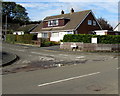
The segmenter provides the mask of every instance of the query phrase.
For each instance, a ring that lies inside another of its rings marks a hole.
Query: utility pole
[[[5,27],[5,40],[6,42],[6,38],[7,30],[7,16],[6,14],[6,18],[5,22],[6,20]]]

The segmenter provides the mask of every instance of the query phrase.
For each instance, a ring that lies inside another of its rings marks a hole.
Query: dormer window
[[[58,24],[58,20],[52,20],[48,21],[48,26],[57,26]]]

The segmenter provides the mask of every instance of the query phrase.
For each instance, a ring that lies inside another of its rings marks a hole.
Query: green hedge
[[[33,34],[29,34],[19,35],[7,34],[6,37],[6,41],[12,43],[16,43],[14,42],[19,43],[31,44],[33,39],[34,41],[35,39],[35,35]]]
[[[120,44],[120,35],[97,35],[83,34],[68,34],[64,36],[63,41],[64,42],[80,42],[87,43],[91,43],[91,38],[93,37],[97,37],[98,39],[98,43],[101,44]]]
[[[17,39],[15,35],[7,34],[6,37],[6,41],[10,43],[13,43],[17,41]]]
[[[41,47],[46,47],[50,46],[59,45],[61,43],[59,42],[51,41],[50,42],[48,38],[40,38],[41,43]]]

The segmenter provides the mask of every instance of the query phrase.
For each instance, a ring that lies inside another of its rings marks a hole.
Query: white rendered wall
[[[73,34],[72,30],[71,32],[56,32],[59,34],[56,36],[52,36],[52,32],[51,34],[50,41],[58,41],[63,40],[64,35],[69,34]]]

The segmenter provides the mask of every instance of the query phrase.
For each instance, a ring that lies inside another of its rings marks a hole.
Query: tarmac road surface
[[[99,53],[75,52],[51,50],[47,50],[47,48],[41,48],[25,46],[8,44],[7,43],[3,43],[3,49],[4,51],[14,53],[20,57],[20,60],[9,66],[4,67],[3,70],[3,78],[2,76],[3,84],[3,94],[118,94],[118,71],[120,67],[118,65],[118,54],[116,53]]]

